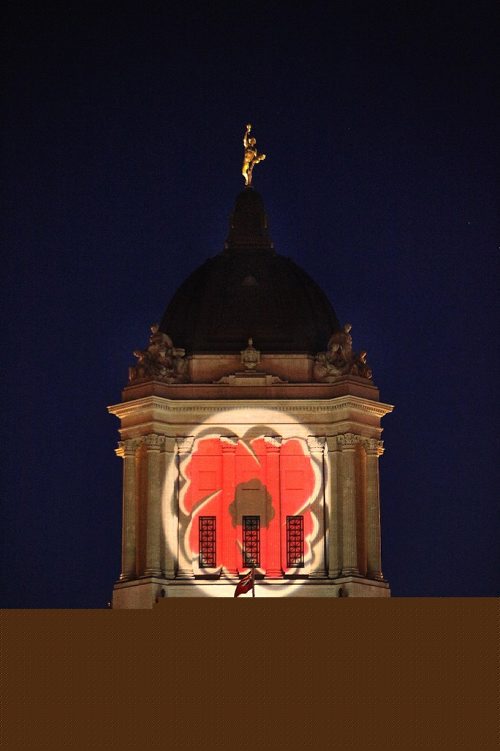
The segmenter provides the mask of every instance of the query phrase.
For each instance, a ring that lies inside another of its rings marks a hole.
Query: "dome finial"
[[[256,140],[254,137],[250,137],[250,132],[252,128],[252,124],[247,124],[243,140],[244,150],[244,154],[242,170],[242,174],[245,180],[246,187],[251,187],[252,183],[252,174],[254,166],[266,158],[266,154],[258,154],[256,146]]]

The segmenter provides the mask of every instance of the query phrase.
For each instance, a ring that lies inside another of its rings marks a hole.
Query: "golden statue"
[[[258,154],[256,146],[256,139],[249,136],[252,126],[251,124],[247,124],[243,140],[244,150],[244,157],[242,169],[242,174],[245,180],[245,184],[247,187],[252,185],[252,172],[254,166],[266,158],[266,154]]]

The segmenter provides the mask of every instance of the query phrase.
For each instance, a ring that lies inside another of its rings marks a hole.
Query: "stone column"
[[[136,535],[136,451],[138,443],[134,438],[119,443],[116,454],[123,458],[123,486],[122,519],[122,549],[120,582],[136,578],[136,550],[137,546]]]
[[[144,442],[147,452],[146,499],[146,548],[144,576],[161,576],[160,555],[161,522],[160,473],[160,452],[164,437],[156,434],[151,434],[144,437]]]
[[[337,436],[337,441],[341,447],[342,455],[341,489],[342,505],[342,575],[359,575],[357,555],[356,498],[356,450],[359,436],[349,433]]]
[[[312,551],[313,555],[312,566],[310,572],[310,576],[322,578],[326,577],[326,542],[325,537],[327,526],[325,518],[325,499],[324,476],[324,465],[325,437],[309,436],[307,442],[310,453],[319,466],[319,470],[321,474],[321,486],[319,492],[315,498],[313,507],[311,510],[318,524],[318,539]]]
[[[160,501],[165,500],[165,509],[160,502],[161,524],[161,559],[160,566],[166,579],[174,579],[178,557],[178,532],[177,475],[175,443],[175,437],[165,437],[164,446],[164,453],[162,454],[160,490]]]
[[[266,488],[271,497],[274,511],[274,516],[272,520],[267,519],[267,540],[266,559],[267,563],[266,574],[267,578],[281,578],[283,573],[281,567],[281,548],[280,531],[282,523],[281,514],[280,473],[280,452],[282,440],[282,436],[265,436],[264,440],[266,448]]]
[[[177,459],[178,465],[174,496],[175,497],[174,504],[177,520],[177,529],[175,530],[177,551],[178,551],[177,566],[177,578],[194,578],[192,562],[187,553],[187,532],[190,519],[183,511],[180,502],[180,493],[182,489],[182,484],[185,479],[182,474],[182,467],[186,461],[186,457],[191,454],[194,444],[194,436],[176,438],[177,448]]]
[[[230,575],[236,575],[237,569],[242,567],[241,558],[241,551],[239,551],[240,559],[237,558],[236,537],[236,528],[232,526],[231,517],[229,513],[229,504],[236,502],[235,463],[235,454],[238,442],[237,436],[219,436],[222,450],[222,498],[221,531],[222,566],[224,572]]]
[[[380,505],[379,494],[379,458],[383,453],[383,442],[372,438],[364,441],[364,445],[367,457],[367,484],[366,488],[367,506],[367,574],[369,578],[383,581],[383,575],[381,565]]]
[[[341,502],[342,498],[340,490],[341,457],[340,448],[336,436],[327,436],[328,457],[326,485],[325,493],[329,509],[328,520],[328,533],[327,537],[328,549],[328,577],[333,578],[339,577],[342,567],[341,550],[341,537],[342,525]]]

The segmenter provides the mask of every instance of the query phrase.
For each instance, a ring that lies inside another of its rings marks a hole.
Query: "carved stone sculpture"
[[[147,349],[132,352],[137,359],[137,365],[129,368],[129,382],[134,383],[142,381],[153,380],[169,383],[178,383],[186,380],[186,370],[185,349],[175,348],[171,339],[168,335],[160,331],[157,323],[151,326],[151,333]]]
[[[254,348],[253,343],[253,339],[249,337],[247,348],[241,351],[241,362],[247,370],[251,370],[255,369],[257,365],[260,361],[260,352]]]
[[[372,377],[372,371],[369,367],[367,363],[367,352],[362,350],[359,354],[355,355],[351,368],[350,373],[369,379],[373,378]]]
[[[313,370],[314,377],[316,381],[331,382],[335,381],[338,377],[351,374],[368,379],[372,379],[372,372],[367,363],[367,352],[354,353],[352,348],[351,323],[346,323],[342,329],[333,333],[328,342],[327,351],[318,353],[315,359]]]

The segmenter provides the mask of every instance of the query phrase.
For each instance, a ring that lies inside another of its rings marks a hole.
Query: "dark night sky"
[[[382,399],[397,406],[383,422],[386,453],[381,461],[383,564],[395,596],[491,596],[500,594],[497,410],[498,371],[496,173],[495,4],[430,2],[406,3],[161,3],[34,5],[11,2],[4,26],[5,74],[2,167],[4,182],[4,371],[2,515],[2,605],[6,607],[105,607],[119,572],[121,524],[121,461],[114,456],[118,422],[105,408],[119,401],[134,349],[145,345],[151,323],[159,319],[178,285],[199,264],[222,248],[234,199],[240,188],[243,125],[252,121],[258,146],[269,158],[255,170],[255,183],[264,198],[277,251],[294,259],[325,288],[341,321],[352,321],[355,349],[366,349]]]

